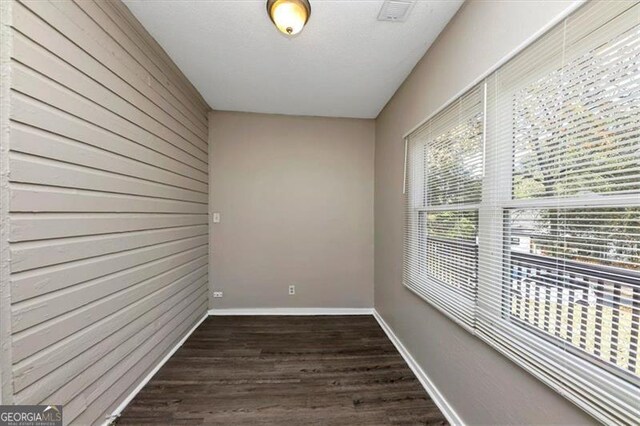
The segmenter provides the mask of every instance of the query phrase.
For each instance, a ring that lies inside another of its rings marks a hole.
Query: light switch
[[[214,213],[213,214],[213,223],[220,223],[220,213],[216,213],[218,212]]]

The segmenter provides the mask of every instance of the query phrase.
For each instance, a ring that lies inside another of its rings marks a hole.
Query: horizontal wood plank
[[[185,201],[206,204],[208,199],[208,194],[203,193],[151,181],[124,176],[108,171],[99,170],[29,155],[13,153],[9,156],[13,182],[52,186],[64,188],[72,188],[129,195],[136,195],[180,201]]]
[[[71,1],[55,2],[32,0],[23,0],[19,2],[30,10],[52,27],[83,48],[88,53],[95,57],[102,63],[114,68],[120,64],[124,65],[125,69],[117,68],[115,72],[119,75],[125,75],[137,85],[143,85],[152,90],[146,92],[151,96],[158,94],[166,103],[173,104],[182,115],[198,121],[206,127],[206,109],[195,113],[176,101],[175,97],[160,83],[152,84],[149,71],[132,58],[107,34],[88,16],[81,11]]]
[[[65,288],[76,284],[120,271],[187,250],[206,245],[208,241],[208,236],[197,236],[180,240],[155,245],[77,261],[13,274],[11,280],[13,303]]]
[[[135,124],[158,137],[178,147],[183,147],[196,157],[200,157],[207,152],[206,141],[190,132],[182,131],[177,132],[148,114],[134,102],[130,102],[54,55],[33,41],[17,32],[14,35],[13,58],[21,63],[74,92]]]
[[[208,209],[206,204],[193,202],[171,200],[149,197],[117,194],[106,192],[91,191],[12,183],[10,187],[10,212],[144,212],[206,214]]]
[[[36,325],[81,308],[86,310],[88,305],[95,302],[100,303],[105,299],[117,294],[127,294],[127,291],[139,286],[150,288],[148,284],[161,282],[168,283],[190,273],[207,264],[207,255],[206,248],[196,248],[114,274],[96,279],[71,288],[66,291],[58,292],[28,300],[23,303],[15,304],[13,308],[15,315],[13,322],[14,329],[16,333]]]
[[[101,300],[47,321],[22,332],[15,333],[12,350],[16,359],[22,359],[26,356],[37,352],[73,335],[79,331],[107,317],[124,310],[133,303],[152,297],[170,285],[181,288],[206,275],[207,267],[203,266],[176,279],[175,273],[171,272],[153,278],[139,285],[135,285],[117,294],[106,297]]]
[[[28,9],[21,5],[15,5],[13,16],[13,27],[21,34],[40,45],[47,50],[106,87],[153,117],[157,120],[174,128],[181,128],[180,132],[191,132],[203,140],[207,140],[207,127],[199,121],[195,123],[180,114],[167,102],[147,86],[140,87],[141,85],[130,79],[123,65],[119,63],[104,64],[48,24]]]
[[[135,321],[119,330],[69,362],[19,391],[16,395],[17,401],[39,401],[43,403],[45,399],[58,401],[62,404],[66,404],[76,395],[116,365],[125,356],[137,348],[143,342],[165,327],[173,330],[179,321],[175,321],[185,314],[202,314],[198,307],[194,308],[199,298],[203,298],[206,303],[206,297],[201,288],[196,288],[192,293],[180,300],[176,296],[170,309],[164,311],[158,308],[152,309]],[[139,331],[134,331],[135,326],[142,327]],[[119,343],[110,347],[115,342]]]
[[[12,89],[28,96],[39,100],[49,105],[94,124],[149,148],[162,153],[204,172],[207,172],[207,155],[203,153],[196,153],[186,144],[180,147],[174,145],[140,127],[133,123],[86,98],[26,67],[14,62],[12,78]]]
[[[128,232],[207,224],[209,216],[205,215],[160,214],[156,213],[143,214],[111,213],[73,213],[63,212],[61,213],[15,213],[10,217],[11,227],[10,238],[12,242],[28,241],[91,235],[99,235],[122,232]]]
[[[147,352],[140,351],[119,363],[111,374],[105,375],[104,379],[96,382],[88,390],[93,392],[88,395],[83,395],[68,404],[70,411],[69,417],[77,424],[84,424],[92,418],[95,412],[100,412],[102,418],[107,418],[114,406],[113,399],[120,399],[127,396],[130,391],[137,385],[135,376],[128,374],[132,371],[139,371],[150,372],[161,359],[204,314],[206,302],[202,296],[196,303],[200,302],[197,313],[195,313],[170,334],[163,338],[151,349]],[[91,405],[85,408],[84,400],[92,401]],[[76,406],[83,412],[76,418]]]
[[[202,235],[208,235],[208,227],[204,225],[183,227],[175,227],[153,230],[102,235],[38,241],[11,245],[11,267],[14,272],[18,272],[83,259],[140,248]]]
[[[66,423],[91,424],[104,422],[105,411],[119,404],[127,390],[135,387],[149,370],[206,312],[208,299],[209,215],[208,105],[173,62],[120,1],[33,0],[12,0],[6,35],[11,38],[7,133],[9,138],[6,224],[9,238],[9,293],[3,308],[11,312],[7,327],[9,332],[11,401],[18,404],[63,403]]]
[[[206,194],[208,190],[208,185],[199,181],[185,177],[176,173],[118,155],[111,152],[27,126],[14,122],[11,127],[12,152],[18,152],[86,167],[93,169],[106,171],[129,177],[139,178],[147,181],[161,183],[175,187]]]
[[[206,280],[200,280],[178,290],[172,293],[163,292],[164,299],[157,298],[140,302],[135,305],[140,315],[136,317],[124,318],[117,314],[101,321],[76,334],[72,339],[67,339],[61,344],[55,345],[31,356],[27,359],[14,365],[14,377],[16,389],[20,390],[53,372],[68,362],[74,362],[74,368],[70,370],[65,370],[69,375],[80,374],[85,368],[110,351],[121,342],[140,331],[146,325],[171,308],[173,304],[195,291],[203,291]],[[76,363],[76,358],[80,358],[82,364]],[[109,342],[110,346],[104,345],[103,341]],[[97,330],[105,334],[97,334]],[[65,384],[61,382],[57,385]]]
[[[173,158],[169,155],[115,134],[101,127],[55,108],[43,102],[25,96],[14,91],[11,95],[12,108],[10,112],[15,128],[15,122],[22,123],[47,132],[87,144],[118,155],[126,159],[131,159],[187,177],[206,183],[207,174]]]

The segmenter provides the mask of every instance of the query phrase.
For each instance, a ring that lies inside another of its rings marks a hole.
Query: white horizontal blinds
[[[636,2],[590,2],[487,78],[487,162],[479,224],[478,328],[480,335],[508,356],[606,423],[640,424],[640,360],[638,346],[640,315],[640,5]]]
[[[433,117],[408,138],[407,159],[407,196],[404,278],[405,285],[460,322],[469,327],[473,327],[477,280],[477,248],[478,206],[480,202],[483,171],[483,109],[481,88],[477,87]]]
[[[513,105],[514,135],[514,198],[529,198],[577,195],[587,193],[615,193],[636,192],[640,178],[640,164],[636,155],[632,155],[637,148],[636,143],[640,89],[640,78],[637,59],[640,55],[640,38],[631,11],[628,15],[616,16],[605,26],[590,34],[575,34],[571,37],[573,26],[567,28],[565,38],[581,38],[563,52],[566,64],[529,83],[514,87]],[[508,68],[501,72],[501,78],[508,79]],[[583,19],[578,19],[571,24],[583,24]],[[582,32],[585,28],[581,27],[573,32]]]

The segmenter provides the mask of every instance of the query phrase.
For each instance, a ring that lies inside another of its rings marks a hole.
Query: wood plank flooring
[[[372,316],[229,316],[207,318],[183,345],[131,402],[118,420],[117,424],[206,424],[229,425],[243,424],[298,425],[386,425],[415,424],[446,425],[446,420]]]

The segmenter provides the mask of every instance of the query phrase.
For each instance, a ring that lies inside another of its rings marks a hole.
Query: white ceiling
[[[310,0],[312,11],[310,19],[304,30],[294,38],[287,38],[276,30],[266,12],[266,0],[124,0],[128,7],[166,51],[199,91],[213,109],[220,110],[323,116],[373,118],[377,115],[460,6],[464,0],[418,0],[407,21],[402,23],[376,21],[383,0]]]

